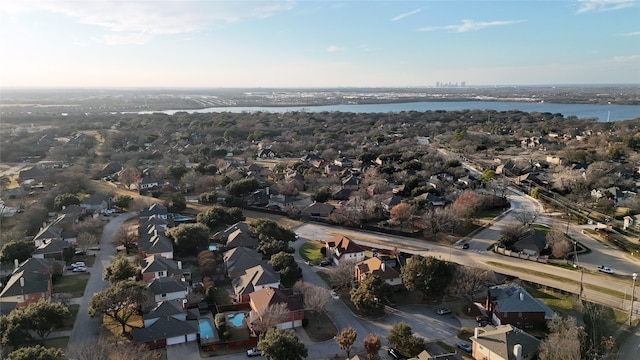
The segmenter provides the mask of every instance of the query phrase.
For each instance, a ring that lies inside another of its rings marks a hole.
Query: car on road
[[[261,355],[261,350],[260,350],[255,347],[248,349],[247,349],[246,353],[248,357],[259,356]]]
[[[332,263],[328,260],[326,259],[322,259],[324,260],[321,260],[319,264],[321,265],[319,266],[325,267],[330,265]]]
[[[464,341],[460,341],[456,344],[458,348],[469,353],[473,352],[472,351],[472,348],[470,344],[468,342]]]
[[[466,243],[462,245],[462,249],[469,249],[470,247],[469,243]]]
[[[86,272],[87,270],[87,268],[82,266],[79,266],[72,268],[72,271],[75,272]]]
[[[388,354],[394,359],[398,360],[402,359],[406,359],[405,358],[397,349],[393,348],[389,348],[388,350]]]
[[[332,298],[336,300],[341,298],[339,296],[336,292],[337,291],[331,291],[330,294]]]
[[[601,265],[597,267],[598,271],[603,272],[609,274],[614,274],[614,271],[608,267],[603,265]]]
[[[445,308],[438,308],[436,311],[437,314],[439,315],[443,315],[450,314],[452,312],[451,309]]]

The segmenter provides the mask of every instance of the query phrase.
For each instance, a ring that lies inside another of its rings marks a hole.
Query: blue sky
[[[375,87],[433,86],[438,82],[473,85],[507,85],[640,83],[640,2],[624,0],[502,1],[366,1],[300,0],[296,1],[190,0],[3,0],[0,4],[0,86],[131,87]]]

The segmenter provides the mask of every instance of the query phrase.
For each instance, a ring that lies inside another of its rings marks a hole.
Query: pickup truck
[[[614,271],[608,267],[603,265],[597,267],[598,271],[603,272],[609,274],[614,274]]]

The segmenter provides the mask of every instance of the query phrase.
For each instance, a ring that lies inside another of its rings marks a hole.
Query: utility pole
[[[629,326],[630,327],[632,326],[633,308],[633,306],[635,298],[635,282],[637,277],[637,273],[633,273],[632,276],[633,280],[632,287],[631,304],[630,307]]]

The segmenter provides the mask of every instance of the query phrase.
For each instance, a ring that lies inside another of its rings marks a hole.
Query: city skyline
[[[133,1],[108,0],[92,1],[11,0],[0,3],[0,47],[4,50],[0,62],[0,85],[4,87],[275,87],[415,87],[465,83],[469,86],[571,84],[640,84],[640,2],[625,0],[530,1],[206,1],[199,0]]]

